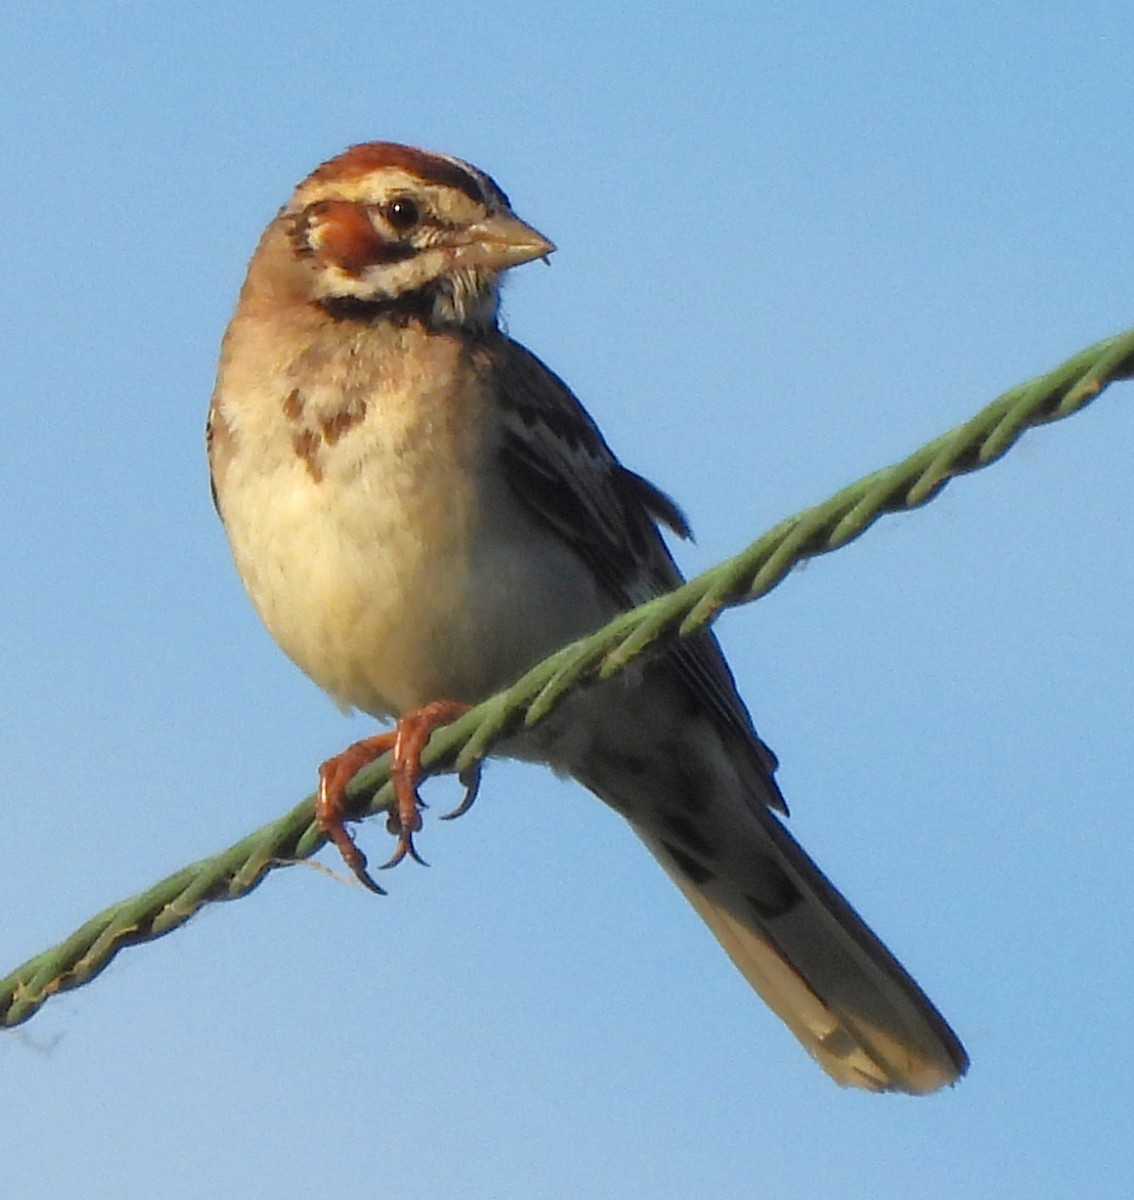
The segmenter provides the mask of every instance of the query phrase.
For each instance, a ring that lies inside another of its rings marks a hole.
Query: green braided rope
[[[617,618],[600,631],[557,652],[514,684],[434,734],[422,759],[427,769],[460,769],[482,758],[494,743],[514,730],[541,721],[572,687],[583,680],[615,674],[660,636],[689,634],[709,623],[721,609],[766,595],[802,560],[836,549],[859,536],[883,514],[917,507],[931,500],[952,477],[980,469],[1003,455],[1029,427],[1060,419],[1082,409],[1112,381],[1134,373],[1134,329],[1087,348],[1050,373],[1008,391],[968,421],[894,465],[862,478],[822,503],[779,524],[741,553],[671,592]],[[58,945],[30,960],[0,982],[0,1025],[14,1026],[29,1018],[52,994],[90,982],[124,946],[154,939],[180,926],[207,903],[241,897],[257,886],[270,870],[310,857],[326,842],[313,820],[313,796],[220,854],[184,868],[143,893],[106,909]],[[360,771],[349,791],[360,813],[374,813],[391,803],[387,758]]]

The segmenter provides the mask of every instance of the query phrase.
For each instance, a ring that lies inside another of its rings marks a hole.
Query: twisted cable
[[[1028,428],[1067,417],[1095,399],[1109,383],[1134,373],[1133,329],[1085,349],[1049,373],[1007,391],[964,424],[925,445],[904,460],[858,480],[825,501],[778,524],[743,551],[671,592],[619,616],[603,629],[556,652],[509,687],[434,734],[421,760],[426,770],[460,770],[484,757],[498,740],[544,719],[572,688],[591,678],[606,678],[619,671],[661,637],[689,635],[709,624],[722,610],[766,595],[801,561],[835,550],[863,534],[882,514],[917,508],[935,497],[951,478],[983,468],[1005,454]],[[187,922],[204,904],[246,896],[273,870],[313,856],[326,841],[314,820],[314,796],[310,796],[289,812],[221,853],[189,865],[136,896],[106,908],[57,945],[24,963],[0,982],[0,1025],[13,1027],[30,1018],[52,994],[88,983],[126,946],[151,941]],[[360,771],[347,793],[359,816],[387,808],[392,800],[388,756]]]

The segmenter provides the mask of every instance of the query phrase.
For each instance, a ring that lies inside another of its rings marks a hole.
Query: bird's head
[[[459,159],[394,143],[373,142],[356,145],[317,168],[298,188],[278,217],[294,253],[296,267],[306,275],[312,301],[337,314],[415,316],[438,325],[487,326],[496,323],[500,275],[509,268],[551,254],[554,244],[514,214],[505,194],[488,175]]]

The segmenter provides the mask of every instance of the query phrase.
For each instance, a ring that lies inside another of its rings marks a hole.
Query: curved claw
[[[374,881],[367,868],[367,858],[354,841],[344,824],[339,823],[322,827],[328,838],[338,850],[345,863],[359,881],[368,889],[377,895],[387,895],[386,891]]]
[[[478,796],[482,775],[482,766],[481,762],[475,762],[461,771],[458,775],[458,779],[465,787],[465,794],[462,800],[454,810],[441,816],[440,820],[452,820],[460,817],[469,811]]]
[[[386,870],[398,865],[407,856],[420,865],[428,867],[429,865],[418,853],[414,844],[412,834],[399,835],[394,852],[390,858],[378,868],[382,870]]]
[[[417,812],[413,811],[412,820],[405,824],[401,820],[398,808],[393,808],[388,815],[386,825],[387,831],[398,838],[393,854],[379,869],[385,870],[397,865],[407,856],[424,867],[429,865],[417,852],[413,839],[413,834],[421,828],[421,820]]]
[[[362,885],[375,894],[384,896],[388,893],[373,879],[367,868],[367,859],[365,855],[358,847],[344,827],[342,842],[332,834],[331,839],[338,849],[345,862]]]

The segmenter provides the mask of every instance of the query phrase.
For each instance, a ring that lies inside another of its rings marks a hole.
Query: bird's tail
[[[622,815],[665,868],[749,982],[837,1083],[873,1090],[924,1094],[955,1082],[969,1066],[960,1041],[921,989],[795,840],[775,812],[785,806],[774,779],[775,757],[738,718],[729,725],[673,674],[666,660],[655,659],[648,678],[627,673],[568,700],[539,736],[546,740],[519,744],[521,757],[536,757],[573,776]]]
[[[631,820],[632,825],[712,931],[741,972],[826,1071],[839,1083],[877,1091],[927,1093],[956,1081],[969,1065],[965,1051],[948,1024],[906,971],[833,886],[771,811],[762,806],[748,809],[745,821],[730,820],[717,836],[707,810],[692,819]]]

